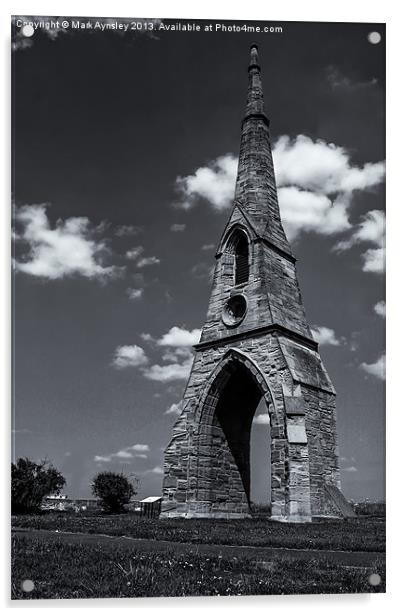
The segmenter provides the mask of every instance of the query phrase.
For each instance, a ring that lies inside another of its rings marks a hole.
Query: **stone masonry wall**
[[[242,340],[232,347],[224,346],[197,352],[192,373],[184,397],[184,408],[174,427],[172,441],[166,448],[163,515],[174,515],[228,517],[247,515],[248,509],[242,481],[224,434],[214,414],[215,404],[224,389],[228,370],[235,368],[234,364],[243,362],[247,370],[251,372],[267,402],[271,421],[271,468],[266,471],[271,472],[272,514],[277,519],[307,520],[313,515],[325,515],[325,499],[322,494],[324,482],[339,483],[334,407],[334,394],[295,383],[277,337],[271,334],[250,340]]]
[[[307,337],[311,338],[311,333],[307,322],[297,278],[295,264],[284,256],[280,255],[267,245],[253,237],[252,231],[248,229],[250,270],[248,283],[234,286],[233,266],[234,262],[233,255],[225,253],[225,247],[228,235],[219,252],[212,285],[211,296],[206,321],[202,333],[201,342],[223,338],[229,335],[240,334],[259,327],[268,326],[276,323]],[[242,293],[247,297],[248,309],[244,320],[236,327],[229,330],[222,321],[222,310],[225,303],[234,292]],[[242,219],[241,215],[234,213],[230,229],[235,228]]]

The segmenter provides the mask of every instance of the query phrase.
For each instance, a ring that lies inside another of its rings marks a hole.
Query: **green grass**
[[[130,513],[118,515],[102,515],[47,512],[39,515],[28,515],[12,516],[12,526],[17,527],[102,534],[159,540],[194,543],[225,545],[243,545],[263,547],[272,547],[343,550],[352,551],[385,551],[385,520],[381,518],[356,518],[348,520],[338,520],[307,524],[281,523],[263,519],[236,520],[174,519],[163,520],[142,518]]]
[[[277,558],[272,559],[268,562],[259,562],[250,558],[223,558],[216,556],[198,555],[183,547],[183,552],[144,553],[132,548],[113,545],[73,544],[57,541],[50,542],[26,537],[14,537],[12,548],[12,599],[133,597],[291,594],[385,592],[385,569],[383,564],[377,563],[370,569],[363,567],[346,567],[332,564],[325,560],[301,561]],[[23,592],[21,585],[26,579],[34,581],[35,589],[30,593]],[[380,575],[382,581],[379,586],[370,586],[369,575],[375,572]]]

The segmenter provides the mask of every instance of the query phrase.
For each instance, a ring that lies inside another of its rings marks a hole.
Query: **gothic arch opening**
[[[230,235],[226,245],[225,251],[227,255],[232,255],[233,261],[233,268],[234,286],[247,283],[249,278],[249,241],[246,232],[239,228],[235,228]]]
[[[251,506],[251,484],[252,480],[251,467],[251,437],[252,425],[256,410],[260,403],[265,404],[267,413],[271,408],[272,400],[268,387],[255,366],[240,356],[233,355],[222,362],[222,367],[215,377],[206,395],[201,416],[201,451],[207,445],[210,456],[208,463],[211,470],[208,501],[233,508],[235,502],[247,509]],[[271,467],[268,455],[265,465],[266,473],[271,474]],[[269,452],[269,442],[267,448]]]

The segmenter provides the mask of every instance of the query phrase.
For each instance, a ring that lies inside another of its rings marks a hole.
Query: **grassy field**
[[[59,541],[48,542],[27,537],[14,537],[12,549],[12,599],[76,598],[137,597],[220,595],[248,595],[385,592],[385,565],[378,562],[369,568],[339,566],[322,559],[307,562],[278,558],[263,561],[250,558],[224,558],[199,554],[183,546],[182,552],[144,553],[132,548],[113,545],[90,545],[70,544]],[[21,585],[24,580],[33,580],[35,586],[31,593],[24,592]],[[375,587],[369,583],[369,575],[377,572],[381,578],[381,583]]]
[[[89,533],[101,533],[116,536],[127,536],[138,538],[194,543],[225,545],[243,545],[265,547],[324,549],[359,551],[385,551],[385,518],[357,518],[346,520],[338,520],[307,524],[281,523],[263,519],[237,520],[198,520],[172,519],[163,520],[142,518],[130,513],[119,515],[102,515],[47,512],[39,515],[30,515],[12,516],[12,526],[17,527]]]

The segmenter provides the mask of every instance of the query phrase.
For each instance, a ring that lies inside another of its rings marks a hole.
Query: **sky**
[[[384,237],[384,27],[380,24],[281,23],[282,33],[214,32],[215,21],[198,21],[200,32],[171,31],[164,27],[178,21],[154,20],[151,30],[108,30],[116,20],[99,20],[105,29],[72,29],[69,17],[69,29],[36,29],[32,37],[25,37],[15,25],[13,44],[13,105],[14,303],[14,455],[50,460],[67,477],[66,493],[73,497],[89,497],[92,478],[101,470],[121,471],[139,480],[139,497],[161,493],[163,457],[191,366],[191,345],[196,343],[206,315],[215,250],[232,206],[242,116],[246,98],[249,43],[258,42],[266,108],[271,124],[272,144],[282,218],[297,261],[298,276],[308,319],[337,393],[338,431],[342,488],[348,499],[384,499],[384,372],[385,368]],[[257,410],[252,437],[252,481],[255,499],[262,501],[270,435],[262,407]]]

